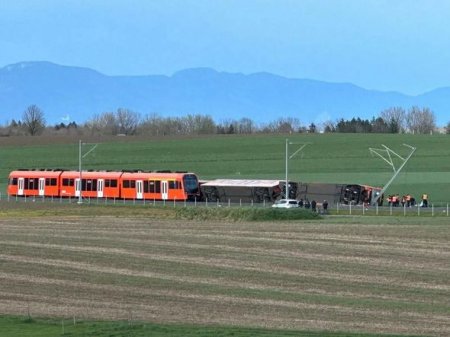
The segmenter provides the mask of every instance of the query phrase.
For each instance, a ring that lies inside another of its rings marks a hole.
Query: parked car
[[[272,206],[274,208],[297,208],[299,207],[299,203],[298,200],[292,199],[279,199],[281,200],[277,200]]]

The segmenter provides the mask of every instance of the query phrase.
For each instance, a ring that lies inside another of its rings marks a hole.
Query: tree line
[[[33,136],[43,134],[56,135],[68,135],[72,134],[81,135],[146,135],[155,136],[178,135],[225,134],[280,133],[315,133],[319,132],[332,133],[404,133],[429,134],[436,130],[435,114],[427,107],[422,108],[414,106],[407,110],[401,107],[391,107],[380,112],[379,117],[374,117],[370,120],[358,118],[347,120],[327,121],[318,126],[313,123],[307,126],[302,125],[299,119],[291,117],[281,118],[265,124],[258,124],[249,118],[233,119],[216,122],[211,116],[198,114],[179,117],[163,117],[157,114],[151,114],[143,117],[138,113],[129,109],[121,108],[114,112],[105,112],[94,116],[83,124],[79,125],[73,122],[67,124],[61,123],[51,126],[46,124],[45,114],[37,105],[31,105],[23,112],[21,120],[13,120],[0,128],[0,136],[27,135]],[[450,121],[446,127],[446,133],[450,135]]]

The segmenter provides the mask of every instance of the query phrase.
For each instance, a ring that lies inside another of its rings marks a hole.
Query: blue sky
[[[336,82],[350,82],[369,89],[394,90],[410,94],[416,94],[444,86],[450,86],[450,26],[448,22],[450,11],[450,0],[218,0],[129,0],[125,1],[65,0],[0,0],[0,67],[17,62],[43,60],[65,65],[88,67],[109,75],[122,75],[171,74],[182,69],[194,67],[210,67],[220,71],[250,73],[264,71],[294,78],[306,78]]]

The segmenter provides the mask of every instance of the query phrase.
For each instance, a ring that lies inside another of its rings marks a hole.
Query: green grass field
[[[301,331],[295,330],[277,330],[242,328],[198,326],[186,325],[173,325],[124,321],[120,322],[92,321],[76,321],[65,319],[58,320],[54,319],[30,319],[22,317],[0,317],[0,325],[3,337],[59,337],[63,336],[72,337],[186,337],[265,337],[269,336],[284,337],[401,337],[407,337],[406,335],[368,334],[350,333]]]
[[[303,143],[311,143],[304,150],[289,161],[289,178],[296,181],[308,182],[353,183],[383,186],[393,174],[392,168],[379,158],[370,155],[369,147],[380,148],[383,143],[404,157],[410,150],[402,144],[410,144],[418,149],[386,193],[412,194],[418,198],[424,192],[429,193],[431,202],[437,205],[450,202],[450,137],[446,135],[336,134],[289,134],[291,154]],[[145,138],[122,137],[98,139],[86,139],[90,143],[99,143],[98,147],[83,160],[83,169],[138,169],[151,170],[162,169],[194,171],[201,179],[228,178],[285,179],[285,143],[286,135],[262,135],[238,136],[215,135],[206,137],[145,139]],[[55,168],[78,169],[78,138],[63,138],[25,137],[1,139],[0,190],[5,192],[8,172],[18,168]],[[88,151],[91,146],[85,145],[83,151]]]

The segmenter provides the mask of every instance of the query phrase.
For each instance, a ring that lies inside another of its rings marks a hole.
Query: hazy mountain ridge
[[[439,125],[447,124],[449,118],[445,113],[450,110],[450,88],[441,88],[416,96],[411,96],[396,92],[387,92],[365,89],[349,83],[334,83],[305,79],[292,79],[268,73],[256,73],[247,75],[236,73],[219,72],[209,68],[199,68],[182,70],[170,76],[158,75],[136,76],[108,76],[87,68],[63,66],[47,62],[23,62],[3,67],[0,71],[0,122],[21,118],[22,113],[29,104],[36,104],[44,111],[47,121],[52,124],[62,122],[74,121],[81,123],[97,114],[107,111],[114,111],[121,107],[137,111],[143,115],[153,113],[163,116],[179,116],[189,114],[201,114],[210,115],[217,121],[248,117],[257,122],[269,122],[281,117],[296,117],[304,124],[356,117],[368,119],[378,115],[381,110],[393,106],[401,106],[408,108],[414,105],[430,107],[435,113]]]

